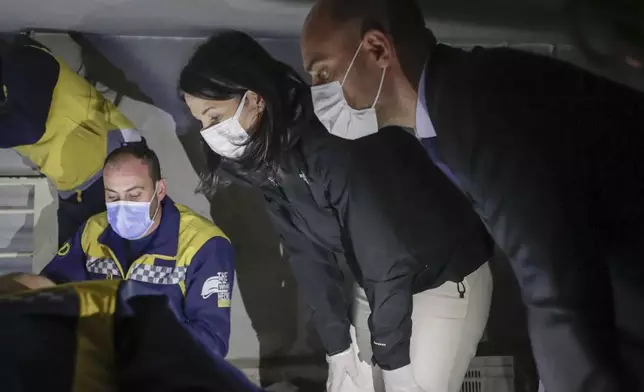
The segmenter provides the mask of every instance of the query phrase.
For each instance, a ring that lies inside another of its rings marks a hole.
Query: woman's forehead
[[[228,100],[214,100],[197,97],[186,94],[185,99],[187,104],[190,108],[193,114],[201,114],[208,110],[213,109],[222,109],[226,110],[232,107],[236,107],[238,100],[233,98]]]

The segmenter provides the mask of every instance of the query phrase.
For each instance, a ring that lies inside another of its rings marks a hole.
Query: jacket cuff
[[[409,341],[405,344],[399,344],[383,353],[382,348],[372,343],[373,355],[372,361],[378,365],[382,370],[389,371],[398,369],[408,365],[411,363],[410,356]]]
[[[351,339],[348,328],[344,329],[339,327],[335,328],[327,329],[322,337],[325,346],[325,350],[328,356],[330,356],[341,353],[349,349],[351,345]]]

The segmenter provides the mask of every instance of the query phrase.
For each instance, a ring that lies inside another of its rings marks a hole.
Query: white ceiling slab
[[[247,30],[285,31],[290,27],[295,27],[294,20],[303,20],[309,7],[295,7],[296,12],[285,12],[279,7],[268,7],[252,9],[246,0],[242,0],[241,6],[231,7],[230,2],[225,0],[187,0],[181,1],[167,0],[33,0],[0,0],[1,7],[0,18],[1,30],[12,31],[25,28],[43,28],[57,30],[73,30],[109,34],[140,35],[199,35],[215,28],[237,28]],[[256,1],[261,7],[262,1]]]
[[[0,0],[0,31],[11,32],[23,29],[48,29],[58,31],[77,31],[113,35],[165,36],[208,36],[214,29],[233,28],[267,36],[298,35],[304,19],[314,0],[84,0]],[[525,35],[539,31],[553,31],[552,25],[558,25],[561,0],[538,1],[534,0],[421,0],[422,9],[439,38],[462,38],[494,35],[491,39],[498,39],[499,34],[525,42]],[[489,31],[492,26],[506,26],[498,31]]]

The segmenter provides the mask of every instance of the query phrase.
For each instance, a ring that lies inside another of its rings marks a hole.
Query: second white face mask
[[[246,145],[243,144],[250,138],[247,132],[238,121],[241,114],[248,91],[243,96],[233,116],[221,122],[204,129],[200,132],[205,141],[214,152],[223,157],[233,159],[237,159],[243,155]]]
[[[378,91],[373,104],[370,108],[360,109],[355,109],[350,106],[346,100],[342,87],[362,46],[361,42],[353,58],[341,83],[337,81],[321,85],[311,87],[313,104],[315,113],[320,121],[330,133],[342,138],[353,140],[377,133],[378,129],[378,125],[375,106],[378,101],[385,75],[385,68],[383,70]]]

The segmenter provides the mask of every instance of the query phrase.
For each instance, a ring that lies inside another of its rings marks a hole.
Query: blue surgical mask
[[[135,240],[144,237],[152,226],[160,208],[160,203],[157,207],[153,217],[150,217],[150,207],[153,201],[157,196],[155,187],[155,193],[152,199],[148,202],[120,201],[106,203],[108,221],[113,230],[122,238],[130,240]]]

